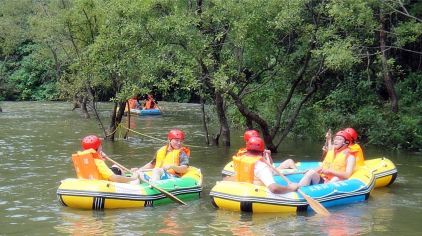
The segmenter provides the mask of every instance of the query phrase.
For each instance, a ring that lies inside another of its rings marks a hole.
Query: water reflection
[[[161,234],[170,235],[176,236],[185,235],[184,229],[181,226],[182,222],[178,222],[178,215],[179,213],[176,207],[167,212],[163,215],[163,219],[161,225],[158,229],[157,234]]]
[[[112,233],[114,226],[112,222],[106,222],[104,218],[105,218],[105,211],[71,211],[63,210],[60,215],[61,215],[61,224],[57,225],[54,227],[58,232],[76,236],[89,235],[102,235]]]
[[[256,214],[241,212],[234,212],[222,210],[216,210],[214,219],[209,226],[211,230],[212,228],[213,235],[219,235],[223,234],[228,235],[249,236],[260,235],[279,235],[286,231],[279,231],[279,226],[284,224],[285,222],[289,222],[296,221],[294,214],[276,214],[272,213],[266,214]],[[273,222],[276,222],[276,225],[272,225]]]
[[[362,217],[364,217],[365,211],[359,210],[362,208],[358,207],[359,208],[351,208],[344,211],[344,210],[336,212],[328,217],[321,217],[321,224],[320,231],[325,235],[329,236],[352,235],[361,235],[367,233],[371,231],[371,226],[370,221],[363,220]]]

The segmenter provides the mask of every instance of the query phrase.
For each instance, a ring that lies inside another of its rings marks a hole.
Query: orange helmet
[[[265,145],[263,140],[259,137],[252,137],[247,141],[246,145],[246,149],[249,151],[258,151],[263,152],[265,148]]]
[[[347,128],[343,130],[348,133],[349,133],[352,139],[352,142],[355,142],[357,140],[358,136],[358,133],[354,130],[356,129],[351,128]]]
[[[185,140],[185,136],[184,132],[178,129],[173,129],[171,130],[170,130],[167,136],[168,140],[177,139]]]
[[[334,135],[336,136],[340,136],[344,138],[345,139],[345,143],[350,144],[352,140],[352,138],[350,134],[349,133],[342,130],[340,131],[339,131]]]
[[[247,130],[244,134],[244,141],[247,142],[248,142],[248,140],[252,137],[259,137],[259,135],[258,131],[254,130]]]
[[[84,137],[81,142],[81,145],[84,150],[90,149],[91,148],[97,150],[101,144],[101,140],[95,135],[90,135],[85,137]]]

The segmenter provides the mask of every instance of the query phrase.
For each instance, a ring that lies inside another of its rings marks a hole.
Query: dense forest
[[[207,117],[212,116],[219,131],[211,137],[214,142],[230,145],[230,128],[256,128],[262,132],[267,147],[274,152],[286,137],[321,140],[326,130],[353,127],[358,131],[361,143],[413,150],[422,150],[422,104],[419,100],[422,96],[422,1],[415,0],[184,0],[0,0],[0,101],[50,100],[73,101],[89,116],[88,111],[99,101],[113,101],[115,110],[124,107],[126,100],[134,95],[152,92],[165,101],[201,103],[204,111],[204,129],[207,130]],[[112,116],[108,133],[116,127],[116,115]],[[118,112],[117,121],[122,118]]]

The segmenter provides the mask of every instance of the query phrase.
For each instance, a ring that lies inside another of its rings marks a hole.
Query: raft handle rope
[[[165,143],[168,141],[166,140],[160,139],[152,136],[141,133],[135,130],[131,129],[127,127],[121,123],[117,126],[119,127],[123,127],[122,128],[137,134],[143,136],[147,137],[151,139],[157,140],[162,142]],[[202,146],[198,146],[192,145],[184,144],[184,146],[200,148],[209,148],[207,147]]]

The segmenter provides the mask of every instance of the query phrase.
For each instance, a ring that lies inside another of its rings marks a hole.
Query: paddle
[[[301,194],[307,202],[312,209],[318,214],[320,214],[324,216],[329,216],[330,214],[328,210],[321,204],[317,201],[309,196],[299,189],[296,191]],[[290,182],[290,180],[285,177],[283,173],[273,166],[265,162],[268,166],[280,176],[289,184]]]
[[[153,99],[153,101],[155,104],[158,110],[160,110],[162,113],[162,109],[158,106],[158,101],[157,103],[155,99]]]
[[[331,143],[332,133],[331,128],[329,128],[325,136],[326,140],[324,146],[322,156],[321,155],[321,160],[324,160],[326,154],[328,149],[329,139]]]
[[[153,184],[146,181],[139,177],[139,180],[150,185],[151,187],[156,189],[172,200],[183,205],[188,205],[185,203],[181,200],[169,192],[165,190],[154,185]],[[130,172],[130,170],[118,163],[110,158],[106,156],[102,156],[125,171]]]

